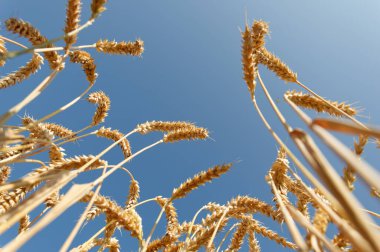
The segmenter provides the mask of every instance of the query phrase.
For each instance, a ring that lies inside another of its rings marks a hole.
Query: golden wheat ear
[[[69,54],[71,62],[76,63],[80,63],[84,72],[85,72],[87,79],[90,83],[92,85],[94,84],[98,75],[96,72],[96,66],[94,60],[88,52],[79,50],[78,51],[70,52]]]
[[[105,11],[107,9],[103,6],[107,3],[107,0],[92,0],[91,7],[91,19],[93,19],[97,18],[99,14]]]
[[[81,10],[81,1],[79,0],[68,0],[66,11],[66,19],[65,26],[64,30],[65,34],[69,33],[75,30],[79,27],[80,16]],[[64,40],[66,44],[65,48],[68,49],[71,45],[76,43],[77,39],[77,34],[73,34],[75,35],[67,36],[64,39]]]
[[[115,142],[121,139],[123,140],[119,143],[119,145],[125,158],[131,157],[132,153],[129,141],[125,138],[123,138],[124,136],[124,134],[123,134],[117,130],[111,130],[111,128],[107,128],[103,127],[99,129],[96,134],[97,136],[102,137],[115,141]]]
[[[119,42],[104,40],[98,40],[96,43],[96,48],[98,52],[100,52],[108,54],[119,54],[137,56],[141,56],[144,51],[144,42],[139,39],[133,42],[124,42],[126,41]]]
[[[181,121],[149,121],[144,123],[136,125],[136,131],[141,134],[146,134],[157,131],[164,132],[168,132],[177,130],[182,129],[189,129],[197,127],[193,124],[193,123]]]
[[[292,91],[288,91],[285,95],[295,104],[298,106],[309,109],[314,110],[318,112],[322,112],[327,113],[334,116],[340,117],[345,116],[338,111],[341,110],[348,114],[348,115],[353,116],[357,114],[357,110],[348,105],[343,102],[332,101],[326,100],[328,104],[320,100],[320,99],[309,94],[305,94],[301,92]],[[340,110],[333,109],[332,107],[338,108]]]
[[[89,95],[87,99],[90,103],[96,104],[98,105],[95,113],[93,117],[91,125],[95,126],[103,122],[108,115],[108,112],[110,108],[110,99],[104,92],[100,91],[98,92],[94,92],[90,94]]]
[[[256,54],[254,54],[254,47],[252,41],[251,31],[249,27],[246,25],[244,30],[241,35],[242,39],[242,45],[241,52],[242,58],[243,78],[245,81],[250,92],[252,98],[254,97],[256,84],[257,70],[257,65]]]
[[[194,127],[192,128],[187,128],[175,130],[170,132],[165,135],[164,134],[163,141],[166,143],[171,142],[175,142],[184,140],[188,140],[205,139],[209,137],[209,133],[207,129],[203,128]]]

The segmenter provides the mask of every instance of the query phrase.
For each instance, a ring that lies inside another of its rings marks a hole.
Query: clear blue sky
[[[145,42],[145,52],[141,58],[98,54],[94,49],[90,51],[96,61],[99,77],[93,90],[102,90],[111,97],[112,108],[105,125],[128,133],[136,124],[150,120],[187,120],[208,128],[214,141],[186,142],[160,146],[133,160],[128,166],[141,186],[141,200],[159,195],[169,196],[173,188],[196,173],[216,164],[227,162],[235,162],[233,169],[227,175],[175,202],[180,221],[189,220],[200,207],[210,201],[223,203],[238,195],[247,195],[271,202],[272,195],[264,177],[275,158],[278,147],[264,127],[252,106],[247,89],[242,79],[239,29],[243,27],[246,19],[251,23],[255,19],[262,19],[270,23],[271,34],[267,41],[267,47],[281,57],[298,75],[300,80],[324,97],[352,103],[361,108],[361,121],[380,126],[378,96],[379,92],[380,38],[380,1],[303,1],[299,0],[277,1],[241,1],[203,0],[181,1],[130,1],[112,0],[107,5],[107,9],[94,25],[80,34],[78,44],[92,44],[100,38],[119,41],[140,38]],[[0,13],[1,21],[14,16],[30,22],[41,30],[44,35],[51,38],[61,35],[64,25],[66,1],[10,1],[0,0]],[[26,113],[39,118],[69,101],[85,89],[87,82],[78,65],[67,64],[66,68],[40,97],[21,112],[20,116]],[[78,218],[85,205],[78,204],[25,245],[20,251],[56,251],[64,241]],[[1,114],[26,96],[49,71],[47,63],[38,74],[22,84],[0,92]],[[79,129],[88,124],[95,108],[84,100],[69,110],[51,119],[73,129]],[[279,105],[293,126],[304,127],[282,100],[283,91],[297,87],[293,84],[284,84],[271,73],[262,68],[262,75],[273,96],[279,99]],[[100,192],[123,204],[128,191],[128,176],[121,171],[108,179]],[[78,154],[95,154],[108,145],[108,141],[91,138],[65,148],[68,157]],[[144,233],[148,233],[160,209],[154,202],[138,209],[144,220]],[[280,133],[288,145],[293,143],[284,133],[263,97],[262,91],[258,91],[257,97],[268,119]],[[88,239],[103,223],[102,217],[84,227],[73,244],[77,245]],[[158,139],[160,135],[136,136],[130,139],[134,151]],[[136,242],[131,240],[125,231],[116,232],[123,251],[136,251]],[[31,56],[23,56],[9,62],[0,70],[1,76],[21,65]],[[374,144],[370,142],[364,156],[371,163],[379,163],[379,156]],[[258,235],[262,251],[282,251],[278,245]],[[358,192],[366,207],[373,210],[379,209],[379,204],[368,199],[368,193],[363,189]],[[281,233],[287,233],[285,224],[280,228],[270,220],[259,216],[259,221]],[[121,153],[115,151],[107,156],[109,163],[116,164],[122,157]],[[33,167],[14,167],[13,180]],[[0,246],[16,234],[14,229],[0,237]],[[89,17],[89,1],[84,1],[82,21]],[[333,164],[340,170],[343,165],[338,159],[333,158]],[[3,23],[1,33],[12,38],[17,37],[6,33]],[[344,141],[352,145],[352,137],[346,137]],[[16,116],[12,123],[18,124],[20,120]],[[88,182],[95,175],[82,179]],[[160,235],[161,227],[155,235]]]

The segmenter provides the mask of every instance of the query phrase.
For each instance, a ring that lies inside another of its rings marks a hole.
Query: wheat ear
[[[64,31],[66,34],[71,32],[75,30],[79,27],[80,16],[81,10],[81,1],[79,0],[68,0],[66,11],[66,19]],[[77,39],[77,34],[75,34],[70,36],[66,36],[64,39],[66,44],[65,48],[67,49],[71,47],[71,45],[76,43]]]
[[[7,30],[11,32],[19,35],[26,38],[35,46],[41,45],[45,45],[49,48],[55,46],[51,43],[49,43],[47,38],[42,35],[38,30],[29,23],[19,19],[13,18],[9,18],[5,23]],[[57,52],[53,51],[44,53],[45,57],[48,61],[51,69],[55,69],[62,70],[63,66],[61,62],[61,56],[59,56]]]
[[[0,167],[0,185],[5,183],[8,179],[11,173],[11,168],[8,166],[4,166]]]
[[[147,121],[147,122],[140,124],[139,123],[136,127],[136,131],[140,133],[141,134],[146,134],[157,131],[166,132],[182,129],[187,129],[196,127],[193,123],[181,121]]]
[[[297,74],[292,71],[285,63],[281,61],[282,60],[264,48],[260,48],[262,49],[258,52],[258,62],[264,65],[270,70],[274,72],[279,78],[287,82],[292,82],[296,83],[297,81]]]
[[[265,37],[269,32],[269,27],[268,23],[262,20],[255,20],[252,26],[252,35],[251,33],[253,46],[255,52],[260,50],[260,49],[264,47],[265,43]]]
[[[241,48],[243,74],[243,78],[245,81],[250,92],[252,98],[254,97],[256,84],[257,70],[257,61],[256,54],[254,54],[254,48],[252,40],[251,32],[250,28],[246,25],[244,30],[242,33],[242,50]]]
[[[98,75],[97,76],[96,70],[96,66],[94,62],[94,60],[88,52],[80,50],[76,50],[78,51],[70,52],[69,54],[71,62],[81,64],[83,71],[84,71],[88,81],[92,85],[94,84]]]
[[[6,60],[7,50],[5,46],[5,42],[1,37],[0,40],[0,67],[4,66],[6,62]]]
[[[95,19],[98,15],[106,10],[107,9],[103,6],[107,3],[107,0],[92,0],[91,7],[91,19]]]
[[[25,66],[20,67],[18,70],[11,73],[6,76],[2,77],[0,80],[0,89],[3,89],[14,85],[21,82],[30,77],[30,76],[38,71],[43,63],[43,59],[40,55],[36,53],[29,62],[27,62]]]
[[[240,250],[243,244],[244,240],[244,238],[249,229],[250,222],[246,219],[243,219],[238,225],[237,229],[236,230],[231,239],[231,242],[227,249],[226,248],[225,252],[231,252]]]
[[[123,153],[125,158],[127,158],[132,155],[131,148],[129,142],[126,138],[122,138],[124,137],[124,134],[123,134],[117,130],[111,130],[111,128],[108,128],[102,127],[97,131],[96,135],[100,137],[106,137],[104,138],[110,139],[116,142],[117,141],[120,139],[122,139],[122,140],[119,144],[120,147]]]
[[[349,115],[351,116],[356,115],[357,112],[355,108],[353,108],[349,105],[348,105],[343,102],[332,101],[326,100],[328,104],[322,101],[318,98],[309,94],[304,94],[301,92],[291,91],[287,91],[286,95],[292,102],[298,106],[314,110],[318,112],[323,112],[327,113],[331,115],[340,117],[344,115],[343,114],[337,110],[332,108],[333,107],[338,108],[338,109],[343,111]]]
[[[211,181],[215,178],[217,178],[228,171],[231,168],[232,164],[230,163],[231,164],[218,165],[211,168],[206,171],[203,171],[199,173],[192,178],[187,180],[186,182],[181,184],[178,188],[174,189],[171,198],[172,200],[180,198],[183,198],[189,193],[200,186],[205,184],[206,183]]]
[[[93,117],[91,125],[95,126],[103,122],[107,116],[110,108],[110,99],[104,92],[100,91],[98,92],[94,92],[90,94],[89,95],[87,99],[90,103],[96,104],[98,105],[95,113]]]
[[[120,54],[136,56],[141,56],[141,55],[144,51],[144,42],[139,39],[133,42],[124,42],[126,41],[119,42],[104,40],[98,40],[96,43],[96,48],[98,52],[101,52],[109,54]]]
[[[163,142],[167,143],[170,142],[175,142],[185,140],[205,139],[209,136],[209,134],[208,130],[204,128],[195,127],[193,128],[187,128],[175,130],[167,133],[163,138]]]

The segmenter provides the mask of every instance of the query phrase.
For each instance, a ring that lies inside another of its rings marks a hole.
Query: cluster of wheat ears
[[[368,139],[380,140],[380,131],[366,126],[354,118],[357,111],[349,105],[324,99],[297,80],[297,76],[287,65],[265,48],[265,37],[269,31],[268,24],[263,21],[255,21],[251,27],[246,24],[242,32],[242,62],[244,79],[248,87],[253,104],[264,124],[280,147],[277,157],[265,177],[274,196],[274,204],[246,196],[238,196],[223,205],[210,202],[199,210],[191,221],[179,223],[174,203],[178,199],[186,197],[191,191],[227,172],[232,164],[218,165],[198,174],[181,184],[166,198],[160,196],[139,202],[140,187],[130,171],[123,167],[128,161],[159,144],[208,138],[208,131],[189,122],[152,121],[140,124],[127,134],[114,129],[98,126],[104,122],[110,107],[110,100],[104,92],[89,93],[97,77],[95,61],[84,48],[94,48],[101,53],[140,56],[144,50],[144,43],[140,40],[129,42],[119,42],[100,40],[90,45],[75,46],[78,33],[93,23],[105,9],[106,0],[91,0],[91,18],[83,25],[79,24],[81,9],[81,0],[68,0],[64,35],[55,39],[48,39],[29,23],[17,18],[10,18],[4,22],[7,30],[29,40],[32,46],[27,46],[0,35],[0,67],[18,55],[29,53],[33,57],[24,66],[0,79],[0,88],[4,89],[21,82],[38,71],[44,60],[48,61],[51,72],[28,96],[0,117],[0,234],[19,223],[19,234],[6,244],[0,251],[15,251],[75,203],[85,202],[87,206],[59,251],[88,251],[96,247],[100,250],[120,251],[120,244],[113,234],[118,227],[137,239],[140,251],[197,251],[203,247],[208,251],[236,251],[241,248],[246,237],[250,251],[261,251],[256,235],[261,235],[291,249],[303,251],[349,251],[380,251],[379,227],[371,218],[380,218],[379,214],[366,210],[352,193],[357,174],[375,198],[379,197],[379,173],[370,165],[360,158]],[[69,103],[40,119],[25,116],[21,119],[22,126],[5,124],[11,117],[16,115],[42,92],[65,67],[66,58],[82,67],[89,83],[85,91]],[[259,64],[264,65],[283,81],[295,83],[307,92],[290,91],[284,94],[285,101],[314,133],[340,158],[346,163],[343,175],[338,174],[307,132],[301,129],[292,129],[272,98],[260,76],[258,69]],[[92,122],[81,130],[75,131],[48,121],[55,115],[72,106],[86,96],[88,102],[95,104],[96,109]],[[262,113],[255,97],[257,79],[278,118],[308,164],[303,164],[274,131]],[[120,205],[99,193],[103,181],[113,173],[121,170],[128,173],[131,180],[125,205]],[[83,155],[66,158],[61,146],[74,142],[79,139],[94,135],[114,141],[111,145],[96,155]],[[142,233],[142,219],[137,211],[138,206],[155,200],[162,208],[148,236]],[[84,223],[104,214],[106,222],[102,228],[86,241],[72,248],[73,240]],[[136,133],[144,135],[158,130],[163,133],[162,139],[135,152],[131,151],[128,137]],[[280,225],[285,222],[291,235],[292,243],[254,218],[255,214],[261,214],[273,219]],[[11,181],[7,181],[11,171],[19,163],[31,163],[37,166],[24,177]],[[111,165],[101,157],[118,144],[125,158],[116,165]],[[328,132],[335,131],[358,136],[353,151]],[[94,169],[101,169],[103,174],[90,183],[72,184],[78,176],[82,176]],[[162,216],[166,216],[166,232],[159,239],[151,240],[155,229]],[[311,119],[301,108],[310,109],[329,114],[336,119]],[[326,235],[327,225],[335,225],[338,231],[332,238]],[[303,174],[304,181],[291,168],[288,157]],[[15,44],[23,49],[8,52],[5,43]],[[44,161],[32,156],[48,151],[49,160]],[[197,223],[196,218],[203,209],[211,213]],[[31,216],[40,205],[46,206],[39,215]],[[55,47],[53,43],[64,39],[65,47]],[[230,245],[222,246],[231,233]]]

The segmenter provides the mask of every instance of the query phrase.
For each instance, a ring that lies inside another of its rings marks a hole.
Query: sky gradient
[[[92,91],[103,90],[111,99],[111,112],[104,125],[125,132],[132,130],[138,123],[153,120],[187,120],[210,130],[212,140],[161,145],[129,162],[127,166],[141,185],[141,200],[160,195],[168,197],[174,188],[196,173],[217,164],[233,161],[234,165],[229,173],[192,193],[186,198],[175,202],[180,221],[189,220],[199,208],[210,201],[223,203],[238,195],[249,195],[271,203],[272,193],[264,178],[275,158],[278,146],[266,130],[254,109],[242,78],[240,49],[241,43],[240,31],[247,20],[250,25],[255,18],[269,22],[271,32],[267,40],[267,48],[275,53],[297,73],[301,81],[325,98],[352,103],[361,110],[359,119],[372,125],[380,125],[378,97],[379,92],[380,38],[380,2],[376,1],[260,1],[197,0],[187,1],[119,1],[114,0],[107,3],[107,9],[95,23],[79,35],[78,45],[92,44],[100,38],[120,41],[141,38],[145,44],[145,52],[141,58],[105,55],[89,49],[95,60],[99,77]],[[15,16],[32,23],[48,38],[61,36],[64,25],[66,1],[42,1],[0,0],[0,21]],[[87,86],[86,79],[79,66],[67,63],[66,68],[43,94],[22,111],[19,116],[26,114],[39,118],[68,102],[82,92]],[[25,245],[20,251],[57,251],[74,225],[85,205],[77,204]],[[271,93],[293,127],[305,127],[283,101],[282,94],[289,89],[301,90],[294,84],[285,84],[264,68],[260,68],[261,74]],[[1,114],[21,100],[50,72],[46,63],[41,71],[24,83],[0,92]],[[76,130],[90,123],[95,107],[83,100],[73,107],[50,120]],[[127,195],[129,179],[127,175],[120,171],[108,179],[100,192],[123,204]],[[110,143],[103,139],[90,138],[65,147],[68,158],[77,154],[97,154]],[[287,136],[264,98],[262,91],[258,89],[257,100],[268,120],[288,144],[292,145],[291,139]],[[148,234],[159,211],[158,204],[150,203],[138,209],[144,221],[144,233]],[[103,225],[101,217],[83,227],[73,245],[80,245]],[[146,136],[134,135],[130,140],[133,150],[137,150],[159,139],[159,133]],[[123,230],[116,233],[123,251],[136,251],[137,244]],[[379,204],[370,199],[367,191],[363,188],[356,193],[368,209],[379,210]],[[25,55],[8,63],[0,71],[3,76],[24,63],[31,55]],[[370,143],[363,157],[373,164],[379,163],[379,156],[374,143]],[[273,242],[258,236],[263,251],[286,251]],[[257,218],[270,228],[288,236],[286,224],[279,227],[268,218]],[[117,164],[122,158],[121,152],[116,150],[106,156],[110,164]],[[16,234],[14,229],[0,237],[0,246]],[[344,165],[327,150],[334,166],[340,171]],[[89,1],[84,1],[82,20],[89,18]],[[12,178],[16,178],[33,167],[29,166],[13,172]],[[6,32],[2,22],[0,33],[16,40],[17,36]],[[92,174],[76,182],[93,180],[97,174]],[[352,147],[353,137],[346,137],[342,140]],[[11,123],[19,124],[19,118],[15,117]],[[157,230],[156,235],[162,234],[163,226]]]

